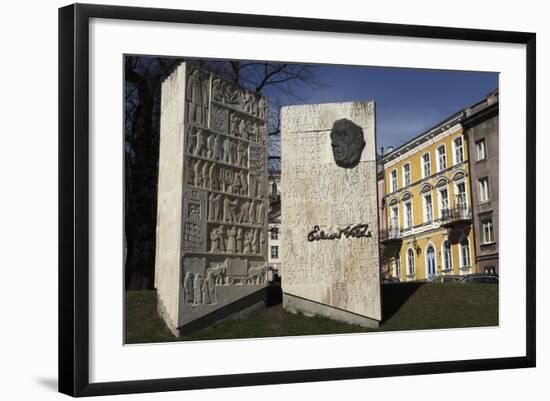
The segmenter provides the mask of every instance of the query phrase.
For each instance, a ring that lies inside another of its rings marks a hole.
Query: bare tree
[[[155,237],[157,206],[157,192],[161,85],[164,80],[184,59],[178,58],[127,56],[125,60],[125,113],[124,117],[125,137],[125,229],[127,253],[125,271],[125,285],[127,289],[138,289],[153,288],[154,279]],[[190,59],[186,61],[231,80],[248,89],[267,95],[270,101],[268,118],[269,154],[270,170],[280,170],[280,124],[279,111],[283,99],[288,100],[304,101],[306,94],[323,86],[316,67],[312,65],[239,61],[230,61]]]

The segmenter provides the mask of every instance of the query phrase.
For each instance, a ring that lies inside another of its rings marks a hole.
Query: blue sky
[[[378,147],[397,146],[416,136],[458,111],[480,100],[490,92],[498,87],[498,73],[439,70],[327,65],[318,67],[320,78],[328,86],[314,90],[304,87],[302,95],[304,100],[281,98],[283,105],[291,104],[310,103],[341,102],[363,100],[372,100],[376,101],[377,123],[377,137]]]

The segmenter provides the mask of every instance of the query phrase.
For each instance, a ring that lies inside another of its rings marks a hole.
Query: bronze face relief
[[[360,161],[362,152],[366,144],[364,140],[362,128],[348,119],[343,118],[335,121],[330,133],[332,150],[334,159],[337,165],[344,168],[354,168]]]

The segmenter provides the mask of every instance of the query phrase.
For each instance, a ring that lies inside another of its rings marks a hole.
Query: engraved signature
[[[347,227],[339,229],[337,232],[328,233],[320,229],[321,228],[317,225],[314,226],[313,230],[308,233],[308,241],[312,242],[312,241],[340,239],[342,235],[346,238],[361,238],[363,237],[372,238],[371,231],[368,230],[369,224],[357,224],[355,225],[348,225]]]

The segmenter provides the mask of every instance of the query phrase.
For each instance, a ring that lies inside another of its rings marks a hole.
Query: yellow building
[[[388,264],[388,272],[391,277],[397,277],[402,281],[431,280],[438,276],[449,275],[463,275],[475,272],[475,260],[474,231],[472,227],[471,198],[468,159],[468,148],[460,122],[462,113],[458,113],[437,126],[384,155],[382,159],[385,178],[385,195],[383,199],[384,213],[386,219],[385,230],[381,232],[382,254]]]

